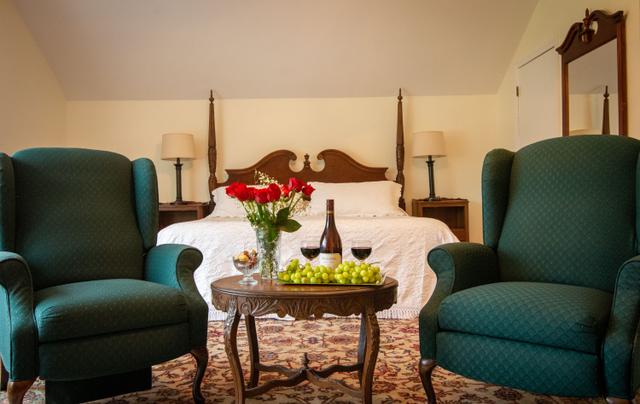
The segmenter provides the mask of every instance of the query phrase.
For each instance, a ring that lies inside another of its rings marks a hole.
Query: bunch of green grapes
[[[347,261],[340,264],[335,270],[335,278],[338,284],[356,284],[379,283],[382,279],[382,275],[379,267],[366,263],[357,263],[353,261]]]
[[[350,284],[379,283],[382,278],[379,267],[364,263],[360,264],[353,262],[344,262],[335,269],[320,265],[314,267],[308,262],[302,266],[298,259],[292,259],[283,271],[278,274],[278,279],[283,282],[298,284],[316,284],[329,283]]]

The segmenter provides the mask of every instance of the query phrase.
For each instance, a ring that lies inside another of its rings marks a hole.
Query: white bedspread
[[[427,254],[431,248],[444,243],[459,241],[444,223],[433,219],[408,217],[353,218],[339,217],[335,219],[342,240],[344,259],[353,259],[350,252],[350,241],[356,239],[370,239],[373,244],[373,251],[369,261],[381,261],[380,267],[389,275],[397,279],[399,283],[397,304],[387,311],[379,313],[379,317],[396,318],[415,318],[430,296],[435,286],[435,275],[426,262]],[[203,263],[195,273],[195,279],[198,289],[209,305],[209,320],[221,320],[226,315],[212,307],[210,285],[214,280],[226,276],[239,274],[232,265],[231,257],[242,249],[243,241],[248,240],[255,243],[255,233],[247,221],[243,219],[221,218],[209,217],[201,220],[174,224],[160,231],[157,244],[177,243],[190,245],[199,249],[204,255]],[[310,236],[319,238],[324,227],[324,217],[297,217],[303,228],[294,233],[283,233],[281,248],[283,263],[294,257],[302,258],[299,249],[301,240]]]

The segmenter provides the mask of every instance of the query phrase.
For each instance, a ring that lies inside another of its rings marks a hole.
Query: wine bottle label
[[[337,253],[320,253],[319,257],[319,261],[320,265],[322,265],[332,269],[334,269],[342,262],[342,258],[341,254]]]

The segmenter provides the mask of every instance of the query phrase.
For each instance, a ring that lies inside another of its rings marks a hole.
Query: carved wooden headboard
[[[387,179],[385,175],[388,167],[371,167],[361,164],[344,152],[334,149],[324,150],[317,155],[317,159],[324,161],[324,168],[318,172],[312,169],[308,154],[305,154],[302,171],[294,171],[291,167],[291,163],[297,160],[296,154],[288,150],[278,150],[270,153],[251,166],[239,169],[226,169],[228,176],[227,180],[219,183],[216,176],[217,159],[216,138],[213,94],[211,90],[209,101],[209,145],[208,150],[209,174],[209,192],[220,186],[225,186],[237,181],[249,184],[254,183],[255,170],[263,172],[284,184],[292,175],[305,181],[331,182],[335,183],[348,182],[380,181]],[[397,104],[396,154],[397,175],[395,181],[402,186],[399,206],[405,210],[404,191],[404,137],[402,103],[402,95],[400,89]]]

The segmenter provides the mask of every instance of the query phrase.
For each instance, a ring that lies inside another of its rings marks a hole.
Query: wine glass
[[[301,243],[300,249],[303,256],[310,262],[311,262],[319,255],[320,251],[320,244],[319,240],[315,239],[307,238],[309,239],[304,239]]]
[[[369,257],[372,251],[372,244],[370,240],[358,239],[360,240],[353,240],[351,250],[353,256],[357,259],[362,263]]]
[[[250,286],[255,285],[258,283],[251,275],[255,272],[257,261],[257,253],[255,249],[249,251],[245,249],[244,251],[239,254],[232,257],[232,261],[235,268],[243,274],[243,277],[238,283],[242,285]]]

